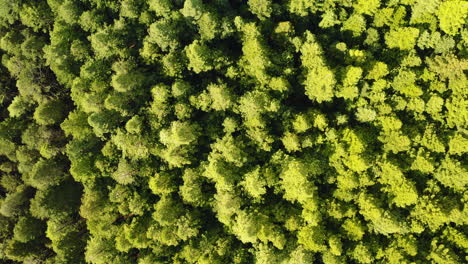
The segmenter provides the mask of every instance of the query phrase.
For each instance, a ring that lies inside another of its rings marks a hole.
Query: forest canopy
[[[155,264],[159,263],[190,264],[372,264],[460,264],[468,262],[468,5],[466,0],[19,0],[0,0],[0,262],[38,264]]]

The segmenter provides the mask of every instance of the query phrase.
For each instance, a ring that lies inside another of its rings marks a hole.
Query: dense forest
[[[172,264],[369,264],[462,264],[468,261],[468,0],[0,0],[0,263],[55,264]]]

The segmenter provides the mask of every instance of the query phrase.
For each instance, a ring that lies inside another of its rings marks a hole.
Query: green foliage
[[[32,186],[38,189],[42,190],[52,186],[58,185],[62,181],[66,179],[67,175],[65,172],[65,167],[61,166],[58,160],[46,160],[42,159],[35,163],[29,176],[28,183]]]
[[[21,4],[21,1],[16,1],[2,0],[0,5],[3,8],[0,8],[0,17],[2,26],[14,23],[18,18],[19,13]]]
[[[84,139],[89,136],[91,136],[93,132],[91,127],[88,123],[87,117],[86,113],[79,111],[72,111],[74,112],[70,112],[66,120],[62,122],[61,127],[64,132],[67,136],[72,136],[77,139]]]
[[[98,136],[102,136],[105,134],[112,132],[118,125],[120,117],[119,116],[115,111],[109,111],[105,110],[101,112],[94,113],[88,116],[87,121],[88,119],[88,123],[93,129],[94,133]]]
[[[23,24],[31,28],[35,31],[46,31],[50,25],[53,21],[53,19],[50,15],[51,11],[46,1],[40,1],[33,3],[27,3],[23,4],[20,12],[19,13],[20,19]]]
[[[71,24],[77,23],[80,17],[82,10],[78,5],[78,2],[70,0],[65,0],[60,6],[57,11],[59,17],[66,22],[66,23]]]
[[[306,94],[311,100],[315,100],[318,102],[331,101],[334,95],[334,91],[333,91],[336,81],[333,73],[326,65],[322,57],[323,52],[320,46],[316,41],[311,33],[307,32],[305,42],[301,48],[301,56],[302,64],[305,69],[304,71],[305,77],[305,82],[304,82]]]
[[[155,12],[160,16],[165,16],[169,15],[174,8],[172,1],[168,0],[149,0],[148,3],[150,9]]]
[[[342,31],[350,31],[354,37],[360,36],[365,30],[366,28],[366,22],[364,16],[363,16],[359,14],[352,14],[347,20],[343,22],[343,24],[341,28]]]
[[[32,106],[30,102],[25,98],[21,96],[16,96],[8,107],[8,110],[10,114],[10,116],[15,117],[19,117],[23,115],[32,109]]]
[[[467,138],[468,4],[463,0],[325,0],[248,0],[244,1],[164,0],[0,0],[0,263],[91,263],[260,264],[425,263],[452,264],[465,263],[467,250]]]
[[[101,28],[104,24],[105,18],[99,11],[95,9],[96,10],[91,10],[85,11],[81,14],[79,22],[82,29],[86,31],[89,31],[94,32]]]
[[[199,129],[198,125],[187,122],[173,121],[168,129],[161,130],[160,135],[160,142],[169,147],[173,146],[175,147],[179,146],[188,145],[196,142],[199,134]]]
[[[118,183],[123,184],[130,184],[135,181],[136,171],[135,165],[129,162],[125,159],[121,159],[118,164],[117,170],[112,174],[112,176]]]
[[[169,19],[161,19],[150,25],[148,32],[148,36],[146,41],[157,44],[162,50],[167,50],[170,48],[174,49],[179,47],[179,38],[180,30],[177,26],[177,21],[167,18]]]
[[[439,20],[440,29],[446,33],[450,35],[456,35],[466,22],[466,18],[468,15],[468,5],[465,1],[455,0],[446,1],[441,3],[437,11],[437,15]]]
[[[148,182],[150,190],[155,194],[161,196],[168,194],[169,194],[176,191],[175,184],[175,177],[174,173],[166,172],[162,172],[154,175]]]
[[[186,169],[182,175],[183,183],[179,188],[180,194],[183,200],[187,203],[196,206],[205,206],[209,204],[210,200],[210,194],[206,192],[206,183],[202,177],[201,177],[200,173],[192,169]]]
[[[261,199],[262,195],[266,194],[266,180],[262,173],[262,172],[258,166],[256,169],[245,174],[244,179],[242,183],[245,190],[252,198],[257,199]]]
[[[263,20],[270,17],[273,10],[272,9],[271,2],[268,0],[263,1],[261,0],[249,0],[248,3],[249,8],[251,12],[257,16],[260,20]]]
[[[133,64],[134,63],[128,62],[123,61],[115,63],[112,67],[116,73],[112,78],[111,84],[117,92],[130,92],[135,90],[141,87],[144,83],[144,75],[137,70]]]
[[[64,262],[68,262],[83,263],[83,256],[80,251],[84,246],[86,237],[84,232],[82,232],[83,227],[83,223],[81,221],[77,221],[71,217],[67,217],[65,218],[60,218],[50,219],[47,223],[47,228],[46,232],[47,236],[52,242],[52,247],[58,258],[59,258]]]
[[[314,2],[309,1],[305,0],[288,0],[289,4],[288,8],[291,13],[294,14],[301,16],[305,16],[308,15],[309,11],[313,10],[315,7],[315,6]]]
[[[401,50],[409,50],[413,48],[414,48],[417,39],[419,34],[419,30],[417,28],[407,27],[401,27],[394,30],[392,30],[388,32],[385,36],[385,42],[389,48],[397,48]]]
[[[199,29],[199,33],[203,41],[204,40],[211,40],[223,33],[221,28],[222,26],[220,22],[221,19],[217,13],[209,12],[204,12],[200,18],[197,22]]]
[[[68,215],[72,215],[79,207],[81,195],[81,187],[70,181],[66,181],[59,185],[43,190],[38,190],[35,194],[33,199],[31,199],[30,210],[32,216],[41,219],[46,219],[51,217],[58,218],[64,217]]]
[[[16,217],[25,214],[28,208],[29,201],[31,194],[32,190],[26,186],[22,185],[17,187],[15,191],[10,193],[3,199],[0,205],[0,214],[7,217]]]
[[[28,242],[32,240],[39,239],[45,230],[45,226],[43,222],[35,218],[26,216],[27,217],[20,217],[17,223],[16,223],[13,231],[14,235],[14,239],[20,242],[24,243]]]
[[[362,13],[368,15],[373,15],[377,10],[381,4],[381,1],[379,0],[372,0],[368,1],[364,0],[359,0],[354,7],[355,11],[358,13]]]
[[[196,74],[197,73],[208,71],[214,69],[214,63],[211,57],[212,52],[207,46],[200,42],[196,41],[186,47],[186,54],[189,61],[189,68],[193,70]]]
[[[65,111],[65,106],[62,102],[58,101],[50,101],[39,104],[39,105],[36,109],[33,116],[36,122],[41,125],[50,125],[55,124],[62,121],[64,118]]]
[[[450,157],[446,157],[442,161],[440,165],[434,174],[434,177],[444,185],[448,187],[453,188],[456,190],[461,190],[465,189],[468,184],[468,172],[465,166],[464,168],[461,163],[455,159],[451,159]]]
[[[118,56],[127,57],[127,52],[126,45],[128,45],[124,42],[119,34],[120,33],[118,28],[113,28],[108,26],[106,27],[102,27],[97,30],[94,34],[90,35],[89,41],[90,39],[91,46],[94,52],[98,58],[109,58],[114,56]]]
[[[209,94],[212,102],[211,107],[213,109],[219,111],[227,110],[234,104],[235,100],[233,95],[229,88],[228,88],[226,84],[209,84],[207,88]]]

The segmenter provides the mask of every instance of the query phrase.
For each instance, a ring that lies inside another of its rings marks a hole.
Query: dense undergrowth
[[[468,2],[461,0],[185,0],[0,0],[0,263],[91,263],[95,264],[204,263],[306,264],[311,263],[459,264],[467,262],[468,138],[467,24]]]

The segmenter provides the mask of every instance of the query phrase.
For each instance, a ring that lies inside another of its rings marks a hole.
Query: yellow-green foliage
[[[448,0],[450,1],[445,1],[441,3],[437,12],[439,20],[440,29],[446,33],[450,35],[456,35],[461,28],[466,27],[466,19],[468,15],[468,2],[460,0]]]
[[[385,41],[388,47],[391,48],[397,48],[401,50],[408,50],[412,49],[415,45],[419,34],[419,30],[417,28],[407,27],[402,27],[395,29],[388,32],[385,36]]]
[[[468,96],[468,2],[464,0],[133,0],[0,0],[0,263],[147,264],[346,264],[461,264],[467,262]]]

